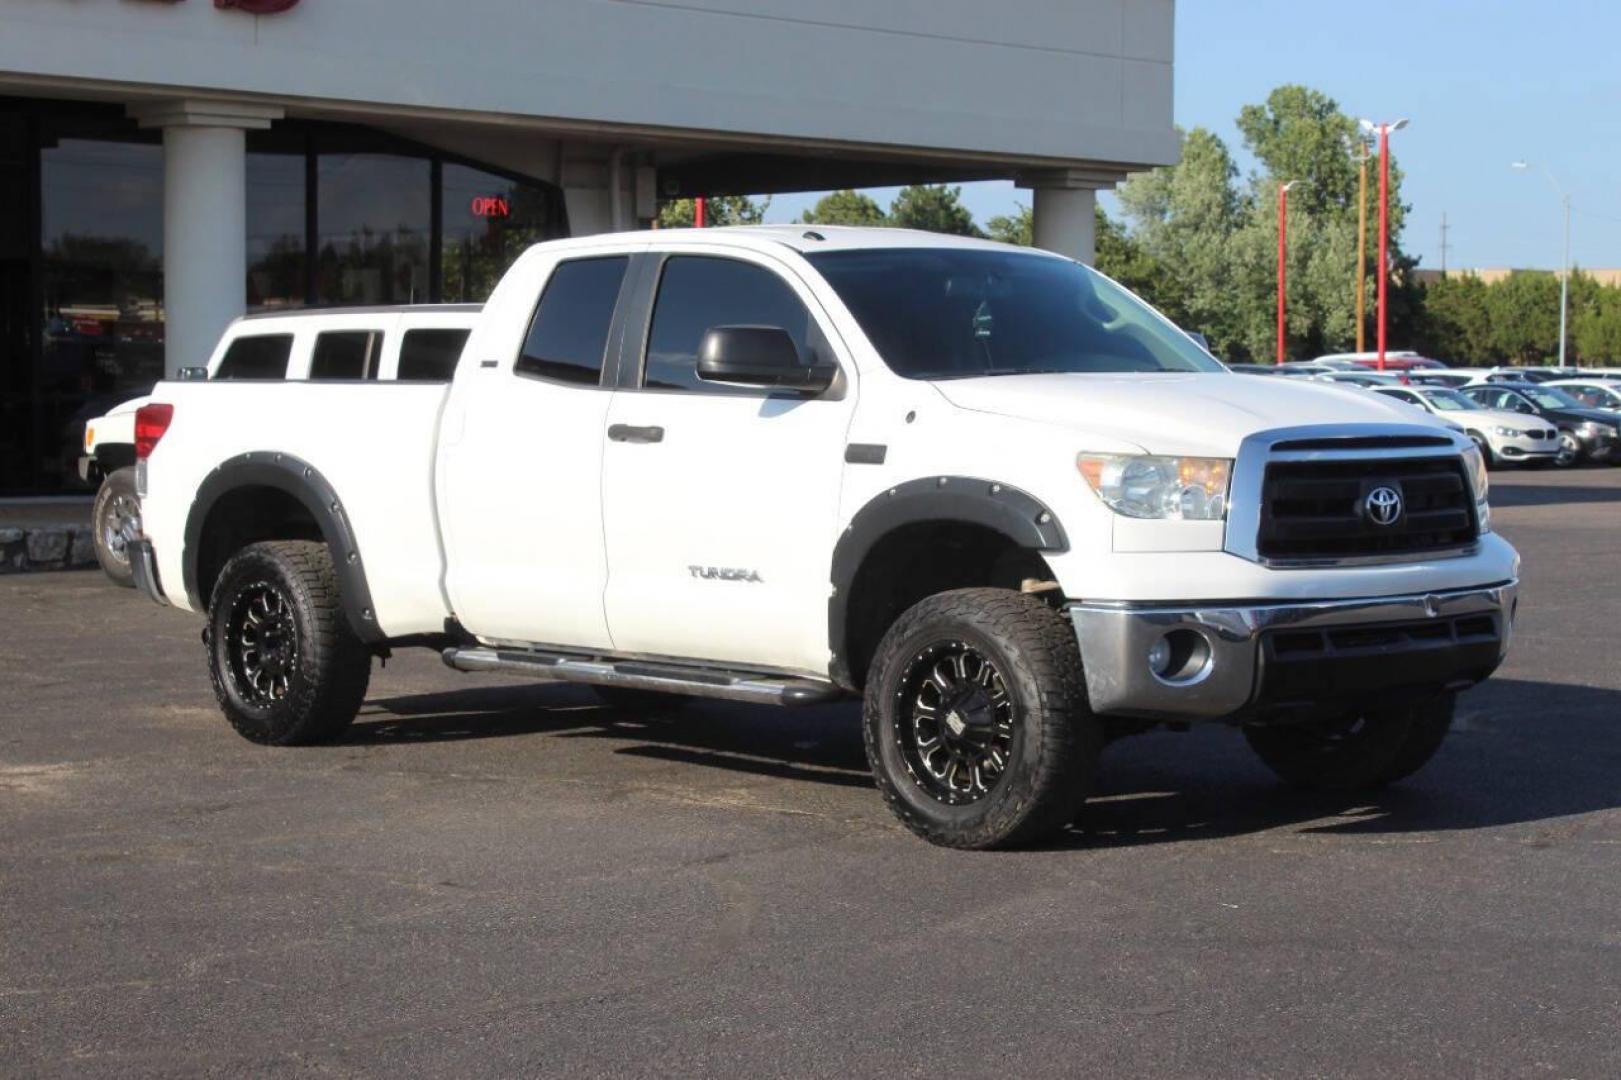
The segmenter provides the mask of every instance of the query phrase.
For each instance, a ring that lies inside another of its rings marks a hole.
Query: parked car
[[[1390,371],[1402,371],[1432,369],[1443,369],[1447,366],[1439,360],[1423,357],[1419,353],[1408,350],[1386,350],[1383,370]],[[1355,352],[1330,354],[1315,359],[1317,363],[1347,364],[1364,369],[1378,367],[1379,355],[1376,351]]]
[[[1415,385],[1406,387],[1379,387],[1376,392],[1406,404],[1420,408],[1446,422],[1459,426],[1478,446],[1488,467],[1509,461],[1540,465],[1558,460],[1560,452],[1559,432],[1553,425],[1527,424],[1525,414],[1488,409],[1455,389]]]
[[[1560,369],[1556,368],[1499,366],[1477,372],[1471,384],[1490,383],[1529,383],[1538,384],[1575,376],[1576,372],[1572,369]]]
[[[1263,761],[1288,781],[1342,790],[1386,783],[1419,769],[1443,741],[1457,690],[1488,677],[1508,644],[1519,557],[1490,527],[1485,466],[1474,444],[1367,395],[1234,375],[1138,298],[1078,262],[1026,248],[896,229],[765,226],[596,236],[538,244],[519,258],[491,295],[449,387],[303,381],[162,383],[140,413],[144,535],[133,542],[138,578],[149,597],[204,616],[210,675],[224,716],[247,739],[280,745],[331,739],[351,722],[366,692],[372,657],[406,646],[434,647],[451,668],[597,685],[612,704],[658,708],[672,694],[793,705],[861,697],[866,748],[879,791],[905,825],[934,843],[975,849],[1032,841],[1074,820],[1107,739],[1166,722],[1221,721],[1240,726]]]
[[[1466,387],[1460,392],[1474,401],[1490,409],[1541,418],[1559,431],[1560,450],[1555,463],[1566,467],[1583,460],[1621,463],[1621,414],[1587,407],[1561,391],[1531,382],[1512,383],[1500,382]]]
[[[1613,378],[1586,378],[1553,380],[1542,385],[1560,390],[1574,398],[1586,407],[1621,412],[1621,377]]]
[[[1345,371],[1326,372],[1311,377],[1313,381],[1330,382],[1369,388],[1404,384],[1405,379],[1400,376],[1363,370],[1355,372]]]
[[[1421,370],[1406,372],[1408,384],[1445,387],[1456,389],[1476,381],[1477,374],[1474,369]]]
[[[1256,375],[1277,375],[1276,365],[1270,364],[1246,363],[1231,363],[1226,365],[1229,370],[1238,373]]]
[[[479,304],[373,308],[298,310],[244,316],[230,324],[205,366],[185,370],[192,379],[345,379],[448,382],[467,336],[479,311]],[[139,531],[139,504],[135,482],[135,419],[140,407],[150,400],[149,394],[126,401],[84,423],[84,454],[79,460],[80,477],[99,484],[92,512],[92,528],[98,562],[106,575],[117,584],[133,587],[134,579],[128,555],[128,540]]]

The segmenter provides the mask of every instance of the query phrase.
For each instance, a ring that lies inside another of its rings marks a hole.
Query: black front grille
[[[1306,560],[1410,555],[1465,546],[1476,539],[1478,531],[1474,502],[1461,458],[1454,457],[1273,462],[1266,467],[1257,548],[1260,557],[1275,560]],[[1402,512],[1392,524],[1378,524],[1368,510],[1369,495],[1380,488],[1392,488],[1401,496]]]

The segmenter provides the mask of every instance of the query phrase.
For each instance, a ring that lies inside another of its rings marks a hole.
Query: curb
[[[0,527],[0,574],[91,568],[97,566],[92,529],[82,525],[42,525],[23,527]]]

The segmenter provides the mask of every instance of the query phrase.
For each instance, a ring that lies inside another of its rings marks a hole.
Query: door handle
[[[631,443],[657,443],[663,441],[664,429],[660,426],[637,426],[621,424],[613,424],[608,427],[608,436],[611,441]]]

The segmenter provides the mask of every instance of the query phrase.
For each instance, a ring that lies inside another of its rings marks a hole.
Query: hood
[[[1132,443],[1151,453],[1232,457],[1245,437],[1264,430],[1318,424],[1401,424],[1431,428],[1442,427],[1428,414],[1357,387],[1220,372],[1206,373],[1054,374],[1013,375],[936,381],[933,385],[949,402],[960,408],[1076,429],[1082,433]]]
[[[1521,430],[1531,427],[1540,429],[1554,427],[1553,423],[1544,417],[1504,410],[1485,409],[1438,414],[1445,417],[1459,418],[1459,422],[1474,420],[1479,425],[1510,427]]]

